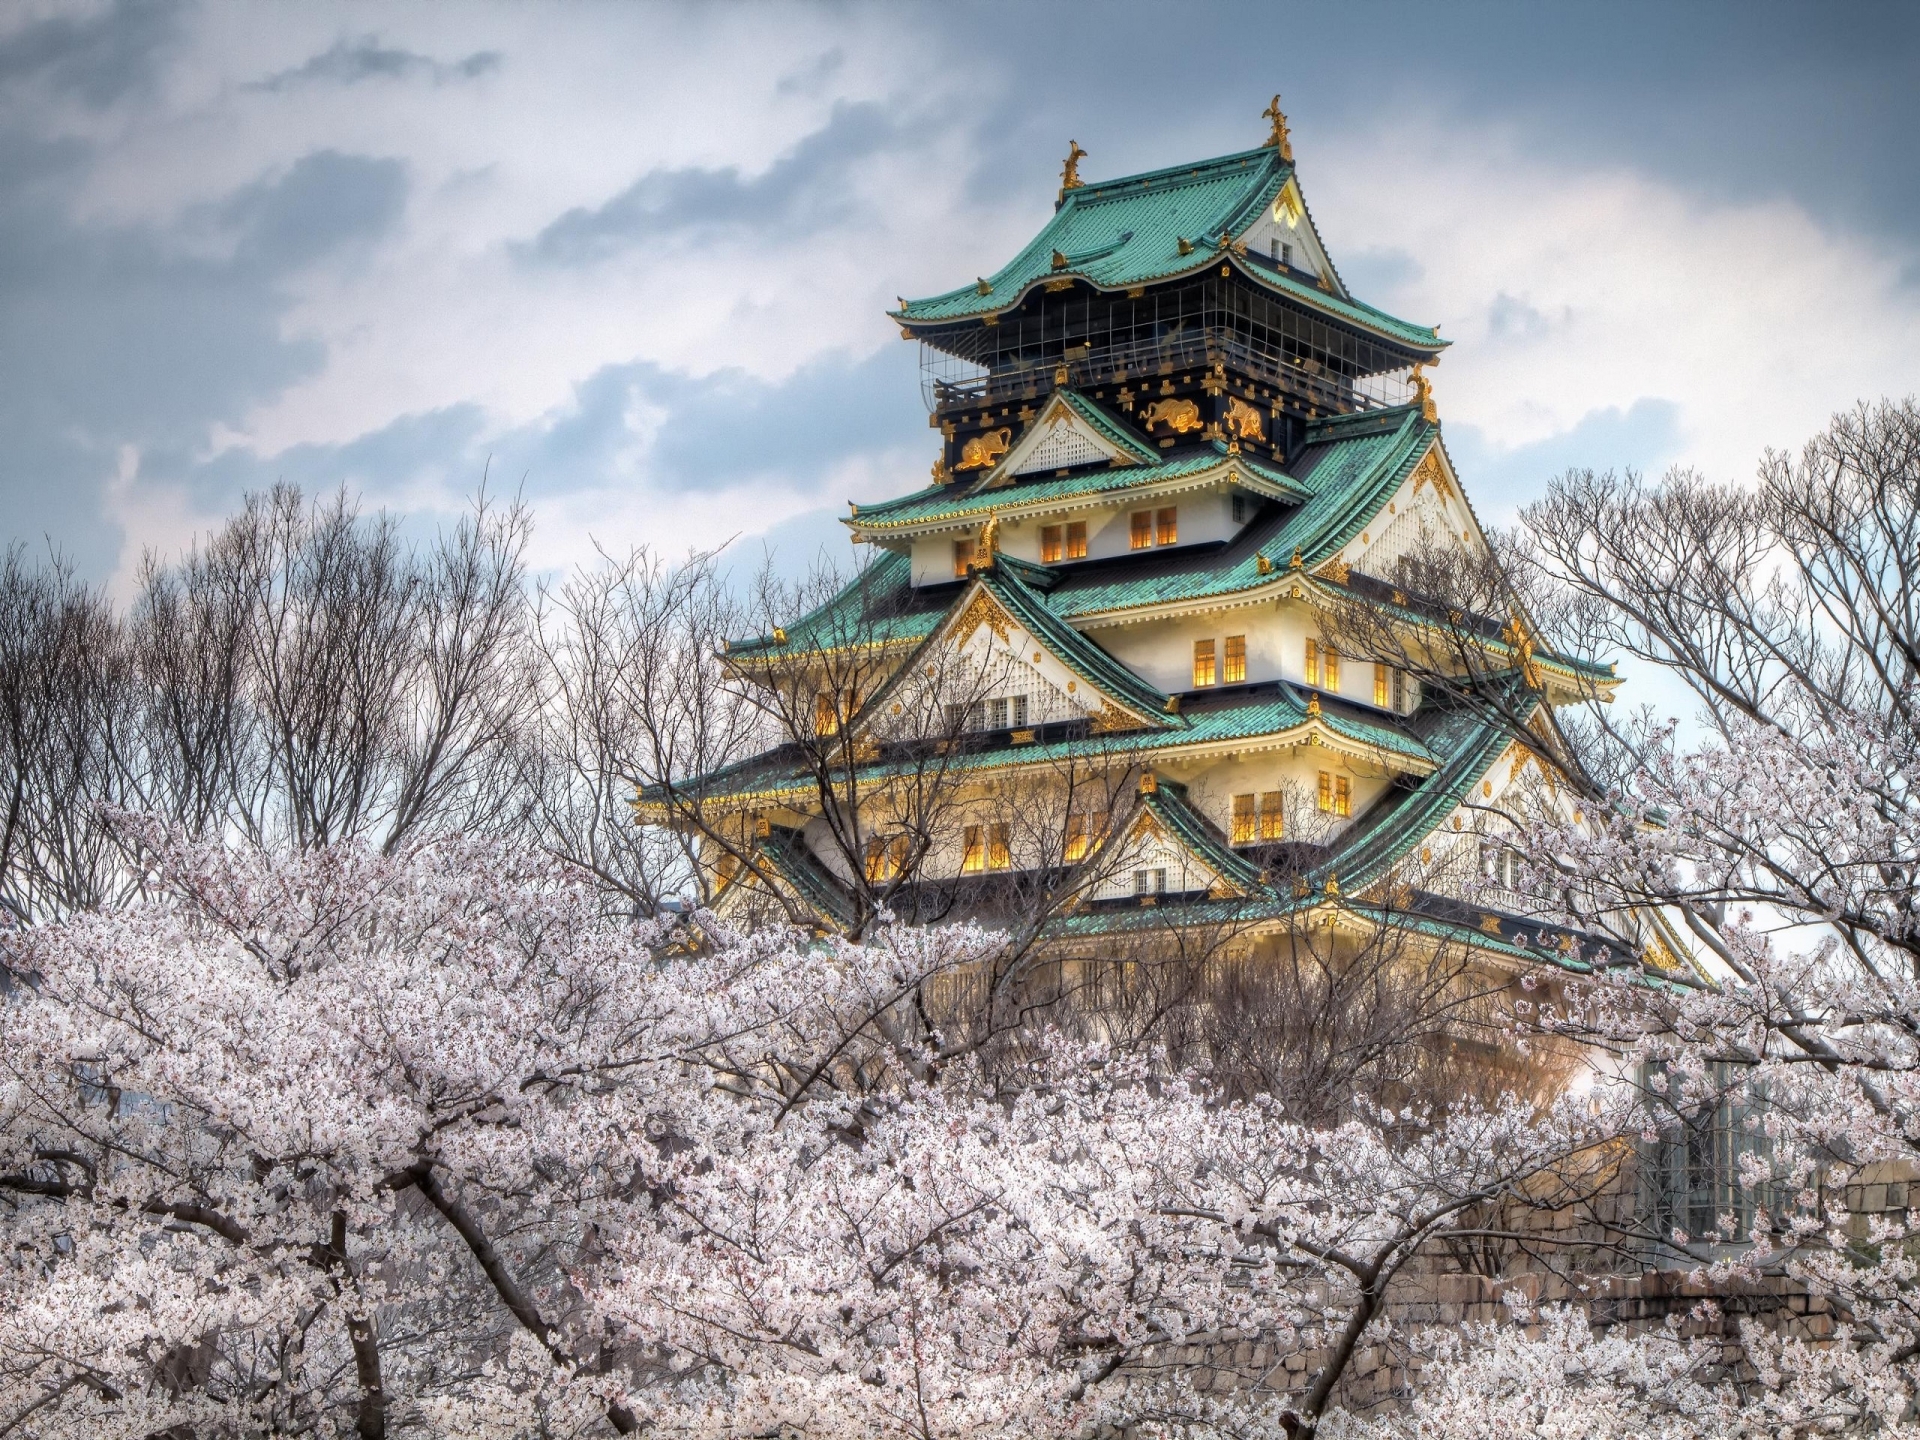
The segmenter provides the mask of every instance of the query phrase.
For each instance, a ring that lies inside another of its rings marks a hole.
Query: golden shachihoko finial
[[[1078,162],[1089,154],[1077,145],[1077,140],[1070,140],[1070,149],[1063,166],[1061,189],[1063,196],[1066,191],[1082,187],[1084,183],[1078,176]]]
[[[1272,133],[1264,145],[1278,149],[1283,160],[1291,162],[1293,157],[1286,115],[1280,108],[1280,96],[1276,92],[1269,107],[1263,112],[1263,116],[1271,121]]]

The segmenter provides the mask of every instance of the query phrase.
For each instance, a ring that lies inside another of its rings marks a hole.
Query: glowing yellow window
[[[1307,684],[1313,686],[1319,686],[1322,682],[1320,658],[1320,647],[1317,640],[1310,638],[1305,643],[1304,677]]]
[[[1391,681],[1390,668],[1383,663],[1375,662],[1374,667],[1373,701],[1376,706],[1384,708],[1389,705],[1391,694]]]
[[[1193,645],[1193,655],[1192,682],[1194,687],[1213,686],[1216,682],[1216,667],[1215,642],[1210,638],[1195,641]]]
[[[1318,792],[1319,810],[1337,816],[1349,816],[1351,812],[1350,778],[1321,770],[1318,777]]]
[[[1064,857],[1067,863],[1076,863],[1084,859],[1090,851],[1093,827],[1085,814],[1073,814],[1068,816]]]
[[[1246,678],[1246,637],[1242,635],[1232,635],[1225,638],[1223,682],[1229,684],[1244,682]]]
[[[1005,870],[1010,868],[1011,861],[1010,850],[1010,825],[1005,822],[996,822],[989,827],[988,868],[994,870]]]
[[[1066,558],[1070,560],[1087,558],[1087,528],[1085,522],[1070,522],[1066,528]]]
[[[1340,689],[1340,655],[1331,649],[1322,649],[1323,683],[1326,689],[1336,692]]]
[[[1156,521],[1156,544],[1164,546],[1176,544],[1178,538],[1177,517],[1177,507],[1170,507],[1157,510]]]
[[[1284,835],[1283,796],[1280,791],[1261,792],[1259,800],[1259,838],[1263,841],[1280,840]]]
[[[953,542],[954,570],[955,577],[963,577],[967,575],[973,556],[973,542],[970,538]]]
[[[835,734],[839,727],[839,715],[833,696],[826,692],[818,692],[815,697],[815,729],[818,736],[829,736]]]
[[[887,867],[890,852],[882,837],[874,836],[868,839],[865,846],[865,877],[870,882],[880,882],[890,877]]]
[[[1150,547],[1152,543],[1153,525],[1152,512],[1148,511],[1133,512],[1130,517],[1130,548],[1137,550]]]
[[[964,842],[961,869],[963,873],[978,873],[985,869],[985,850],[981,825],[967,825],[964,831]]]
[[[1249,793],[1232,796],[1231,842],[1237,846],[1255,841],[1257,830],[1256,794]]]
[[[1042,526],[1041,537],[1041,556],[1043,563],[1058,563],[1063,557],[1063,542],[1062,527],[1058,525]]]

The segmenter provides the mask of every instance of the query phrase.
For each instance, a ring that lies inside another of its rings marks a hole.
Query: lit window
[[[1094,827],[1089,816],[1082,814],[1070,814],[1068,818],[1064,856],[1067,863],[1076,863],[1084,859],[1090,852]]]
[[[1010,843],[1010,825],[1006,822],[996,822],[989,827],[988,868],[994,870],[1008,870],[1011,864]]]
[[[981,825],[967,825],[964,830],[964,841],[961,868],[963,873],[979,873],[985,869],[985,849]]]
[[[1312,686],[1319,686],[1322,682],[1320,658],[1320,647],[1317,640],[1310,638],[1305,641],[1305,651],[1304,672],[1306,683]]]
[[[817,735],[828,736],[835,734],[839,727],[839,717],[833,696],[826,692],[818,692],[815,697],[815,730]]]
[[[967,575],[973,556],[973,543],[971,539],[964,539],[953,542],[954,572],[955,577],[963,577]]]
[[[1373,668],[1374,674],[1373,700],[1375,705],[1384,708],[1389,706],[1392,693],[1391,672],[1389,667],[1383,663],[1376,662]]]
[[[1324,673],[1323,682],[1326,689],[1336,692],[1340,689],[1340,655],[1330,649],[1322,649],[1322,661]]]
[[[1194,687],[1213,686],[1216,682],[1215,642],[1211,638],[1194,641],[1193,648],[1192,682]]]
[[[869,837],[865,847],[865,874],[868,881],[875,883],[885,882],[900,874],[904,868],[909,848],[909,836],[900,835],[888,840],[878,836]]]
[[[1070,522],[1066,528],[1066,558],[1070,560],[1087,558],[1087,528],[1085,522]]]
[[[1244,682],[1246,678],[1246,637],[1242,635],[1232,635],[1225,638],[1223,682],[1230,684]]]
[[[1152,542],[1152,513],[1148,511],[1133,512],[1130,517],[1130,548],[1137,550],[1151,546]]]
[[[1177,544],[1178,533],[1177,522],[1177,507],[1169,507],[1157,510],[1156,521],[1156,534],[1155,543],[1162,546]]]
[[[1063,558],[1062,527],[1058,525],[1042,526],[1041,537],[1041,558],[1044,563],[1057,563]]]
[[[1249,793],[1232,796],[1231,841],[1234,845],[1248,844],[1255,840],[1257,832],[1256,794]]]
[[[1337,816],[1349,816],[1351,812],[1351,794],[1349,778],[1321,770],[1318,777],[1318,799],[1320,811]]]
[[[1263,841],[1280,840],[1284,835],[1283,796],[1280,791],[1261,792],[1259,800],[1259,838]]]

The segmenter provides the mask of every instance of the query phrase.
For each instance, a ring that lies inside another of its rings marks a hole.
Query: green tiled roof
[[[1172,601],[1200,600],[1276,583],[1297,548],[1309,569],[1337,553],[1383,507],[1432,442],[1438,427],[1424,420],[1417,405],[1347,417],[1309,430],[1308,444],[1293,467],[1292,479],[1309,494],[1303,504],[1251,524],[1223,549],[1184,554],[1179,551],[1083,572],[1067,571],[1048,603],[1062,616],[1073,619]],[[1274,571],[1263,575],[1258,563],[1264,554]]]
[[[991,487],[934,486],[895,500],[861,508],[841,521],[854,531],[883,535],[951,521],[962,522],[984,518],[990,511],[1009,514],[1094,496],[1111,496],[1171,481],[1196,479],[1216,471],[1231,475],[1250,492],[1281,500],[1301,500],[1309,491],[1278,468],[1244,455],[1228,455],[1225,442],[1211,442],[1176,458],[1157,459],[1153,465],[1090,469],[1064,477],[1025,479]]]
[[[1166,712],[1168,697],[1051,612],[1043,597],[1022,581],[1016,567],[1002,563],[979,573],[979,582],[1022,627],[1090,686],[1138,712],[1151,728],[1167,729],[1177,725],[1177,720]]]
[[[756,843],[756,853],[779,878],[821,919],[841,929],[851,928],[855,917],[846,891],[808,849],[798,831],[771,826],[769,834]]]
[[[918,642],[935,629],[951,606],[951,594],[924,595],[912,586],[910,558],[884,551],[868,563],[848,586],[821,606],[784,627],[788,638],[784,643],[765,635],[727,641],[726,655],[734,661],[788,655],[804,656],[808,650]]]
[[[1143,808],[1193,855],[1228,882],[1244,892],[1259,891],[1265,884],[1262,870],[1230,847],[1229,838],[1188,803],[1186,787],[1170,781],[1158,780],[1155,789],[1142,796]]]
[[[879,759],[858,768],[862,785],[935,770],[947,775],[1096,758],[1125,762],[1129,757],[1173,761],[1184,748],[1279,735],[1306,725],[1311,717],[1300,693],[1284,683],[1272,688],[1252,687],[1249,693],[1214,696],[1184,705],[1163,729],[1143,729],[961,752],[936,759]],[[682,785],[681,790],[696,790],[709,803],[751,797],[808,799],[816,794],[815,773],[796,756],[778,750],[734,764]],[[1398,756],[1419,768],[1433,764],[1435,757],[1429,747],[1405,728],[1368,717],[1356,707],[1328,704],[1319,719],[1329,731],[1350,743]]]
[[[1053,217],[1013,260],[987,279],[987,294],[976,284],[908,303],[893,316],[907,325],[927,325],[974,319],[1010,309],[1035,285],[1065,277],[1079,277],[1104,290],[1118,290],[1199,272],[1219,262],[1218,237],[1243,233],[1279,193],[1294,169],[1273,147],[1263,148],[1068,190]],[[1241,263],[1239,269],[1263,287],[1416,350],[1437,354],[1445,345],[1431,328],[1409,324],[1374,308],[1265,268]],[[1181,240],[1193,242],[1192,254],[1180,255]],[[1055,269],[1056,252],[1066,263]]]

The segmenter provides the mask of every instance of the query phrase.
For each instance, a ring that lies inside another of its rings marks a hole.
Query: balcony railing
[[[1230,326],[1209,325],[1160,336],[1069,346],[1056,358],[1007,361],[988,370],[927,346],[922,349],[923,395],[931,411],[1037,398],[1055,388],[1063,367],[1067,387],[1077,388],[1151,378],[1223,364],[1294,399],[1302,408],[1325,415],[1402,405],[1411,398],[1412,388],[1405,370],[1356,377],[1343,374],[1308,356],[1285,354]]]

